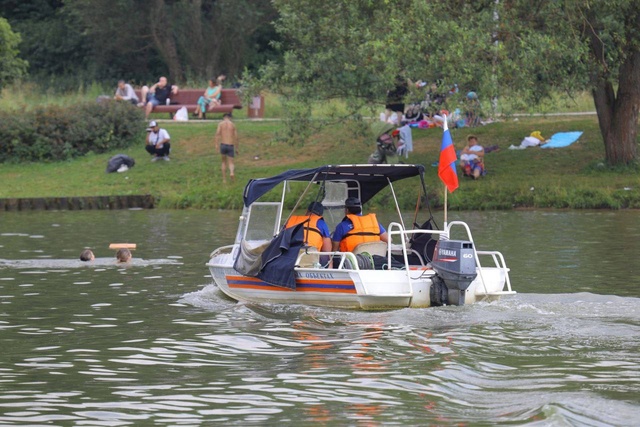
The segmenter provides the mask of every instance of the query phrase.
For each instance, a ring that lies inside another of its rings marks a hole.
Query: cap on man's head
[[[345,201],[345,207],[348,208],[357,208],[361,207],[361,200],[356,197],[348,197]]]
[[[324,209],[323,205],[319,202],[314,201],[310,203],[308,207],[308,211],[317,215],[322,216],[323,214]]]
[[[157,122],[152,120],[151,122],[150,120],[149,126],[150,128],[155,127],[157,126]]]

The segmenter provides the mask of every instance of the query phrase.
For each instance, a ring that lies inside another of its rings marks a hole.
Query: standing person
[[[126,83],[124,80],[119,80],[117,86],[116,93],[115,91],[114,99],[128,101],[134,105],[138,105],[139,101],[137,96],[131,85]]]
[[[207,88],[202,96],[200,96],[197,102],[198,105],[194,113],[198,118],[202,119],[205,115],[207,108],[210,109],[217,105],[220,105],[220,100],[222,89],[222,85],[219,77],[218,80],[214,82],[213,78],[209,80],[209,87]]]
[[[166,77],[162,76],[159,81],[149,88],[146,85],[141,88],[141,95],[142,101],[140,106],[145,106],[145,118],[147,119],[155,106],[162,104],[168,104],[169,100],[172,95],[177,95],[178,91],[178,86],[169,84]]]
[[[362,207],[360,199],[354,197],[350,197],[345,200],[345,218],[337,225],[332,237],[332,251],[352,252],[358,244],[368,242],[379,241],[388,242],[388,234],[382,225],[378,222],[375,214],[371,213],[367,215],[362,215]]]
[[[478,144],[478,138],[474,135],[469,135],[467,138],[467,146],[461,151],[460,160],[464,175],[477,179],[484,174],[484,148]]]
[[[222,162],[221,166],[223,183],[226,183],[226,170],[228,165],[231,182],[235,181],[234,164],[233,160],[235,154],[239,154],[239,146],[236,127],[235,126],[231,119],[233,117],[228,113],[224,113],[222,122],[218,125],[215,137],[215,148],[220,151]]]
[[[161,158],[166,161],[169,161],[170,145],[170,136],[166,130],[159,127],[156,121],[151,121],[147,130],[146,144],[145,148],[147,152],[154,156],[151,161],[156,161]]]
[[[385,120],[387,123],[394,112],[397,116],[397,126],[401,125],[405,108],[404,99],[408,92],[408,82],[400,76],[396,76],[394,89],[387,92],[387,99],[385,107],[386,109],[385,116]]]
[[[429,90],[427,94],[428,105],[429,109],[429,116],[433,118],[437,115],[439,115],[444,103],[446,102],[446,96],[439,92],[439,84],[435,83],[432,83]]]
[[[467,93],[465,103],[465,109],[466,125],[470,127],[474,127],[480,124],[480,120],[481,106],[477,93],[472,91]]]

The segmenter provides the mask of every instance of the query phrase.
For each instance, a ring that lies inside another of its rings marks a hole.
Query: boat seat
[[[318,252],[316,248],[312,247],[303,247],[300,251],[297,259],[296,266],[301,267],[307,268],[312,267],[316,267],[320,262],[320,257]]]
[[[387,248],[388,246],[386,242],[382,241],[375,241],[373,242],[366,242],[358,244],[353,250],[353,254],[359,254],[365,252],[369,253],[370,255],[374,255],[387,256]]]

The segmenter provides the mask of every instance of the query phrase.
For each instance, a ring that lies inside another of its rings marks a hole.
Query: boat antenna
[[[399,206],[397,197],[392,183],[388,176],[387,181],[392,194],[395,202],[397,212],[403,229],[405,229],[405,225],[403,220],[401,211]]]
[[[420,177],[422,189],[423,192],[425,197],[425,203],[429,212],[429,219],[435,227],[435,229],[439,229],[433,215],[429,201],[429,197],[427,192],[423,174],[421,174]],[[416,216],[417,214],[417,208],[416,210]]]
[[[420,203],[421,189],[418,189],[418,193],[417,196],[413,222],[414,226],[416,225],[419,208]]]

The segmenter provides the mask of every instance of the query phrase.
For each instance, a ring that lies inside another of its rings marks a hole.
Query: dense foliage
[[[28,113],[19,114],[15,111],[0,111],[0,162],[51,161],[66,160],[92,152],[101,153],[127,147],[143,136],[144,124],[141,110],[125,102],[107,100],[102,102],[83,103],[66,108],[55,106],[42,107]]]
[[[148,83],[166,74],[171,80],[182,84],[187,80],[205,81],[221,72],[227,73],[230,77],[238,76],[245,67],[255,67],[274,54],[268,43],[276,36],[271,23],[275,16],[271,3],[258,0],[117,0],[0,0],[0,16],[5,17],[22,37],[21,54],[31,65],[29,72],[32,78],[57,89],[63,88],[76,89],[81,82],[97,80],[114,82],[120,78],[137,83]]]
[[[589,89],[593,92],[604,142],[606,160],[611,164],[629,164],[637,160],[637,128],[640,96],[640,0],[610,0],[594,2],[543,0],[485,0],[473,2],[442,0],[392,0],[381,2],[366,0],[326,0],[322,2],[275,0],[274,4],[280,14],[275,26],[281,37],[282,60],[273,62],[263,69],[262,84],[282,94],[287,101],[289,123],[297,128],[290,136],[305,136],[311,103],[340,97],[346,100],[351,118],[359,118],[353,111],[361,111],[363,106],[377,107],[379,111],[397,78],[435,82],[439,92],[446,92],[457,82],[462,94],[475,90],[487,109],[495,107],[504,96],[521,101],[523,105],[534,105],[555,92],[566,93],[568,98],[577,90]]]
[[[20,42],[20,36],[14,33],[6,19],[0,17],[0,92],[4,85],[23,75],[26,70],[27,63],[18,57],[18,45]]]
[[[8,45],[9,60],[0,61],[0,85],[6,68],[11,76],[19,76],[24,63],[16,59],[16,46],[30,65],[30,76],[58,89],[79,87],[85,81],[114,82],[121,78],[136,83],[149,83],[166,74],[172,82],[203,81],[222,72],[237,78],[242,70],[248,96],[266,88],[283,96],[285,128],[280,136],[289,141],[302,141],[328,123],[345,118],[354,119],[352,128],[364,133],[362,115],[382,109],[386,94],[399,79],[435,81],[441,94],[457,83],[459,101],[468,90],[479,93],[483,111],[509,113],[500,109],[502,98],[517,99],[521,105],[537,105],[551,94],[564,93],[569,99],[576,90],[592,91],[604,145],[604,159],[611,165],[630,165],[638,161],[638,120],[640,116],[640,0],[481,0],[472,2],[456,0],[320,0],[73,0],[0,0],[0,14],[22,38],[0,27],[0,53]],[[312,108],[316,103],[340,98],[348,108],[321,121],[311,117]],[[424,92],[414,90],[408,99],[424,98]],[[272,60],[259,71],[255,70],[268,59]]]

